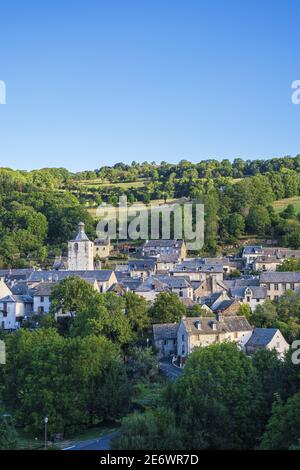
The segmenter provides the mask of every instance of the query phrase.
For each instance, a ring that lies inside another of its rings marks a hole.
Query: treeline
[[[289,156],[264,160],[260,159],[252,160],[244,160],[240,158],[233,159],[233,162],[227,159],[220,160],[210,159],[202,161],[198,163],[192,163],[186,160],[182,160],[177,164],[168,163],[163,161],[159,164],[155,162],[146,162],[140,163],[132,161],[131,165],[120,162],[112,166],[104,166],[93,171],[84,171],[76,173],[75,179],[91,179],[100,178],[104,181],[114,182],[123,181],[134,181],[141,178],[159,179],[168,180],[171,175],[178,179],[185,178],[212,178],[225,177],[240,178],[262,174],[274,171],[276,172],[284,169],[299,170],[300,166],[300,154],[293,158]]]

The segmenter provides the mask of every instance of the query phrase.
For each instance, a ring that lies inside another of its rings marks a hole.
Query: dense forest
[[[206,232],[204,251],[211,253],[218,251],[226,252],[228,246],[239,244],[242,237],[248,236],[274,240],[278,243],[293,248],[300,248],[300,223],[297,206],[289,201],[297,200],[300,194],[300,155],[292,157],[245,161],[241,159],[229,160],[208,160],[193,164],[185,160],[177,164],[161,163],[133,163],[129,165],[118,163],[111,167],[104,166],[96,170],[72,173],[63,168],[34,170],[29,172],[12,170],[7,168],[0,169],[0,232],[1,236],[0,249],[0,265],[4,267],[19,266],[32,266],[47,263],[48,258],[62,253],[79,219],[86,223],[88,235],[95,236],[95,223],[90,210],[103,202],[117,205],[119,196],[126,195],[130,203],[138,201],[143,202],[180,200],[184,198],[200,201],[205,204]],[[275,210],[274,203],[279,200],[286,200],[286,204],[281,211]]]

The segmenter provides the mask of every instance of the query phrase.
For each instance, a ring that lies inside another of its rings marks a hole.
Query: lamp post
[[[47,448],[47,431],[48,417],[46,417],[44,418],[45,430],[45,451]]]

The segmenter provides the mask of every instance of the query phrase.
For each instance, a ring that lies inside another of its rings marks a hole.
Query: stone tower
[[[83,271],[90,270],[94,270],[93,254],[94,248],[94,243],[90,241],[85,232],[84,228],[85,224],[81,221],[78,225],[78,231],[77,235],[75,239],[68,242],[68,269],[76,271],[82,270]]]

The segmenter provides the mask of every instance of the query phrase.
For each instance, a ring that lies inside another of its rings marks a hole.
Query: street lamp
[[[48,417],[46,417],[44,418],[45,430],[45,451],[47,448],[47,431]]]

